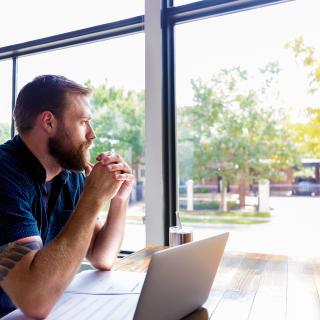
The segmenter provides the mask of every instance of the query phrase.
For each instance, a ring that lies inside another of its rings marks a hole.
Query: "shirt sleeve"
[[[23,173],[21,169],[8,161],[3,161],[2,158],[0,172],[0,245],[2,245],[23,238],[31,236],[40,236],[36,221],[33,215],[32,208],[31,192],[30,183]]]

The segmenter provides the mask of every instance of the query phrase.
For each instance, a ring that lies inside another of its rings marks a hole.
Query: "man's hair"
[[[30,130],[34,125],[36,119],[39,114],[45,111],[51,111],[57,118],[61,118],[67,105],[67,98],[66,100],[67,93],[86,96],[90,93],[90,89],[83,86],[63,76],[53,75],[42,75],[37,77],[23,87],[18,95],[14,111],[14,117],[16,124],[17,131],[20,133],[24,133]]]

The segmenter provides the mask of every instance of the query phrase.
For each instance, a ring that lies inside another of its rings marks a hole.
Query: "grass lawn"
[[[219,217],[223,216],[224,217],[251,217],[270,218],[272,214],[265,212],[252,212],[232,211],[225,212],[215,211],[189,211],[181,210],[179,211],[181,215],[182,216],[186,214],[187,215],[192,215],[197,216],[201,215],[202,216],[204,215],[212,217],[216,216]]]
[[[233,211],[229,212],[211,211],[185,211],[181,210],[180,213],[181,219],[183,222],[198,223],[223,224],[259,224],[269,222],[271,217],[271,213],[261,212],[251,212]]]
[[[240,219],[210,219],[202,218],[200,219],[185,217],[182,216],[181,219],[182,222],[196,223],[200,223],[219,224],[237,224],[244,225],[244,224],[248,225],[255,224],[259,224],[269,222],[269,220],[258,220]]]

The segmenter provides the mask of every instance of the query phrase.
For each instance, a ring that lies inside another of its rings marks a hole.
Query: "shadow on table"
[[[208,312],[206,308],[201,307],[195,311],[182,319],[183,320],[208,320],[209,318]]]

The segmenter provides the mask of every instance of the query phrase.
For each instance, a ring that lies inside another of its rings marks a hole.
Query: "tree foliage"
[[[264,102],[271,90],[274,79],[279,71],[277,63],[271,63],[259,71],[259,79],[253,81],[247,71],[239,68],[223,69],[212,77],[211,81],[205,82],[199,79],[192,81],[195,105],[179,109],[179,142],[186,149],[193,147],[192,172],[194,179],[199,182],[204,178],[221,177],[225,184],[244,179],[249,182],[253,182],[259,179],[276,177],[280,170],[292,166],[298,162],[295,147],[289,137],[286,113],[270,104],[266,105]],[[181,174],[190,173],[185,171]]]
[[[320,109],[313,107],[308,107],[306,111],[308,119],[305,123],[295,123],[291,125],[292,131],[291,129],[293,140],[297,146],[300,154],[305,158],[320,158]]]
[[[10,126],[9,124],[0,122],[0,143],[4,143],[5,142],[9,139],[10,139]]]
[[[86,84],[91,88],[92,92],[91,102],[93,115],[93,124],[97,137],[94,143],[94,147],[91,151],[92,158],[95,158],[99,153],[110,150],[118,153],[124,156],[131,166],[135,167],[141,165],[144,154],[144,93],[140,92],[130,91],[126,92],[122,89],[113,87],[109,87],[105,84],[95,87],[89,82]]]
[[[319,106],[312,105],[314,106],[305,106],[306,121],[302,123],[296,123],[291,125],[293,138],[297,145],[301,154],[305,157],[314,158],[320,158],[320,110]],[[299,37],[291,42],[287,43],[286,47],[292,51],[297,61],[306,68],[308,73],[309,83],[308,91],[312,94],[319,92],[320,86],[320,55],[313,47],[306,45],[303,38]]]
[[[299,37],[290,42],[285,45],[286,48],[291,49],[297,61],[303,64],[303,66],[307,68],[308,72],[309,84],[309,89],[310,93],[314,93],[320,89],[320,57],[315,48],[311,46],[306,45],[303,37]]]

